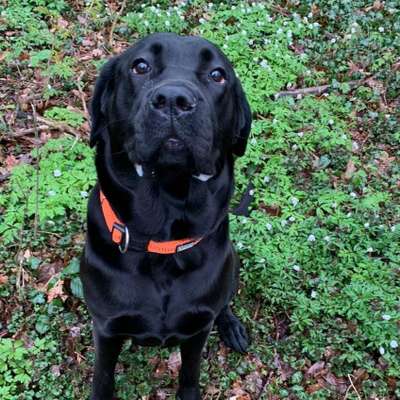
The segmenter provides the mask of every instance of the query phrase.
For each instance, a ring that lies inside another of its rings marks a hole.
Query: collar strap
[[[140,251],[146,251],[151,253],[164,254],[174,254],[188,249],[194,246],[202,240],[202,237],[198,238],[191,238],[169,241],[160,242],[151,240],[137,240],[130,236],[128,228],[116,215],[104,194],[100,189],[100,202],[103,215],[108,229],[111,234],[112,241],[117,244],[120,251],[124,253],[129,249]]]

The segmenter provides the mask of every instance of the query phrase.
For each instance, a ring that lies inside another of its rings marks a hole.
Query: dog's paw
[[[217,326],[219,334],[222,340],[226,346],[236,351],[241,353],[245,353],[249,345],[249,340],[248,335],[245,328],[236,316],[229,310],[218,318],[217,322]]]
[[[178,400],[201,400],[201,396],[200,391],[198,388],[179,388],[176,398]]]

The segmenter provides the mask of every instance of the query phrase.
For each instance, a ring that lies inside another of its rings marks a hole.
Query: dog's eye
[[[132,69],[135,74],[141,75],[150,72],[151,68],[149,64],[144,60],[142,59],[140,59],[136,61],[135,62]]]
[[[221,84],[225,82],[226,80],[226,75],[224,70],[220,68],[219,68],[212,70],[209,75],[214,81]]]

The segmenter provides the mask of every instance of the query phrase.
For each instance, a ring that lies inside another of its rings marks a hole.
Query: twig
[[[82,71],[79,75],[77,81],[77,86],[82,104],[85,116],[90,126],[90,118],[87,106],[85,97],[85,93],[84,93],[81,85],[82,81],[82,78],[85,73],[85,71]]]
[[[39,126],[32,128],[23,129],[16,132],[10,135],[12,139],[13,138],[18,138],[32,133],[36,133],[36,130],[41,131],[50,129],[50,127],[46,125],[39,125]]]
[[[48,126],[49,127],[65,132],[67,132],[77,137],[79,137],[80,136],[78,132],[67,124],[56,122],[37,115],[36,118],[37,121]]]
[[[359,393],[354,385],[350,374],[347,375],[350,382],[350,385],[347,390],[345,395],[344,399],[347,399],[349,389],[351,388],[349,387],[353,388],[354,391],[358,399],[361,400],[361,397]]]
[[[282,97],[290,96],[294,97],[314,94],[316,95],[320,95],[329,91],[333,89],[333,85],[323,85],[319,86],[304,88],[294,90],[284,91],[279,92],[272,96],[276,100]],[[367,78],[365,79],[357,80],[346,82],[344,83],[348,84],[352,88],[359,86],[365,82]]]
[[[123,0],[120,9],[116,15],[111,26],[109,35],[108,46],[109,47],[111,48],[113,44],[113,36],[116,25],[120,17],[126,6],[127,0]]]
[[[35,193],[35,205],[34,228],[34,239],[37,239],[38,230],[39,214],[39,189],[40,167],[40,159],[39,144],[36,144],[36,170]],[[39,132],[37,124],[37,118],[35,106],[31,102],[31,106],[33,114],[33,122],[35,130],[35,138],[39,141]]]

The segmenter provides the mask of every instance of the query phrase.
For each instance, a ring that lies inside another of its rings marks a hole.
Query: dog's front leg
[[[177,399],[182,400],[201,400],[199,385],[201,354],[205,343],[209,334],[209,329],[196,335],[181,344],[180,348],[181,352],[182,364],[179,376],[179,388],[177,394]]]
[[[111,400],[114,392],[114,372],[116,363],[123,344],[123,339],[119,337],[113,337],[111,338],[105,337],[100,334],[94,328],[95,354],[95,364],[91,395],[89,400]]]

